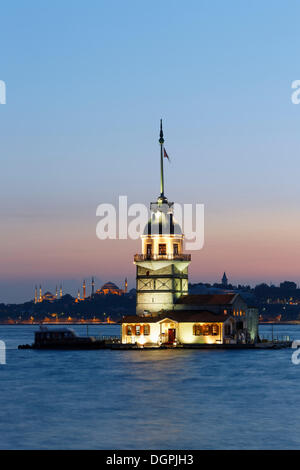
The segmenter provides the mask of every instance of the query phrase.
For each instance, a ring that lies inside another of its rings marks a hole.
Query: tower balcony
[[[146,261],[167,260],[187,261],[191,261],[191,254],[136,254],[134,257],[134,261],[137,262]]]

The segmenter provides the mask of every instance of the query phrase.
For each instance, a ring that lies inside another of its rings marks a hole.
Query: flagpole
[[[160,185],[160,189],[161,195],[160,193],[161,198],[164,198],[164,176],[163,157],[163,146],[164,142],[162,126],[162,118],[160,121],[160,137],[159,141],[161,149],[161,166]]]

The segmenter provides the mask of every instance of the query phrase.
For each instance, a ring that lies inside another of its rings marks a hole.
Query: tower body
[[[191,254],[183,254],[183,244],[184,236],[178,223],[174,220],[173,211],[174,203],[168,201],[164,194],[163,156],[164,154],[164,140],[161,121],[159,144],[160,144],[160,194],[156,201],[150,204],[151,215],[142,235],[142,253],[135,255],[134,262],[136,265],[136,292],[137,298],[136,311],[137,315],[142,315],[146,313],[156,315],[163,310],[168,310],[173,309],[176,300],[183,295],[188,295],[188,269],[191,259]]]
[[[151,217],[145,229],[142,239],[142,253],[135,255],[134,261],[137,267],[136,274],[136,282],[137,300],[136,311],[137,315],[142,315],[146,313],[157,314],[163,310],[168,310],[173,309],[175,301],[183,295],[188,295],[188,269],[191,259],[191,255],[183,253],[183,242],[184,236],[179,225],[174,221],[173,214],[173,203],[169,203],[165,200],[162,204],[158,203],[151,203]]]
[[[86,296],[86,283],[84,279],[83,284],[83,300],[85,300]]]
[[[94,294],[94,290],[95,286],[94,277],[92,277],[92,289],[91,293],[92,297]]]

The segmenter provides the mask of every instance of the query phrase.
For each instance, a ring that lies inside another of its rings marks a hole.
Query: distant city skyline
[[[82,284],[84,279],[86,282],[86,297],[90,296],[92,286],[91,281],[92,277],[85,276],[83,279],[66,279],[60,282],[56,282],[54,279],[45,279],[40,282],[32,282],[31,280],[16,282],[15,288],[10,295],[5,295],[5,288],[7,287],[11,288],[11,281],[6,282],[2,282],[3,293],[0,303],[22,303],[28,301],[34,300],[35,288],[37,286],[39,292],[40,285],[42,288],[42,293],[50,292],[54,295],[57,287],[59,292],[60,286],[62,283],[63,295],[69,294],[76,299],[79,288],[82,295]],[[251,282],[232,279],[228,275],[228,284],[233,286],[244,285],[244,286],[248,285],[252,288],[259,284],[265,283],[268,285],[274,284],[277,288],[281,282],[288,281],[292,281],[296,283],[298,288],[300,283],[291,279],[280,279],[277,281],[263,279],[257,282]],[[95,291],[101,288],[103,284],[110,281],[115,283],[120,289],[124,289],[124,283],[125,279],[109,278],[101,278],[94,275],[95,283]],[[192,284],[200,283],[221,284],[222,275],[215,279],[191,279],[188,281]],[[136,287],[134,275],[133,277],[127,277],[128,283],[128,292]]]
[[[33,297],[34,286],[41,283],[49,291],[62,281],[71,294],[76,295],[79,281],[93,275],[103,282],[111,280],[119,284],[127,276],[130,288],[134,287],[133,255],[140,251],[140,242],[131,240],[101,241],[96,238],[96,209],[99,203],[116,203],[119,195],[127,195],[130,202],[150,203],[159,194],[159,147],[157,142],[159,119],[163,117],[166,145],[172,163],[166,167],[165,192],[170,201],[184,203],[203,203],[205,207],[205,246],[200,252],[193,252],[189,278],[191,282],[215,281],[226,271],[230,281],[253,285],[263,282],[300,281],[300,188],[298,180],[300,165],[300,107],[291,103],[291,82],[300,78],[294,45],[299,43],[299,3],[292,1],[283,8],[281,2],[212,2],[191,0],[188,5],[170,0],[140,5],[137,1],[117,2],[117,11],[114,3],[90,1],[88,5],[76,1],[71,5],[53,2],[47,7],[36,0],[18,5],[19,22],[16,26],[15,6],[7,2],[1,8],[2,23],[0,37],[3,47],[0,79],[6,82],[6,104],[0,106],[1,170],[0,201],[1,238],[0,251],[0,302],[21,302]]]

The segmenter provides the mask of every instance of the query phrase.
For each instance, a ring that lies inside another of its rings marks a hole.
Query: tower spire
[[[162,124],[162,118],[160,121],[160,136],[159,140],[160,148],[161,164],[160,173],[160,196],[163,200],[164,198],[164,176],[163,157],[163,148],[164,140]]]

